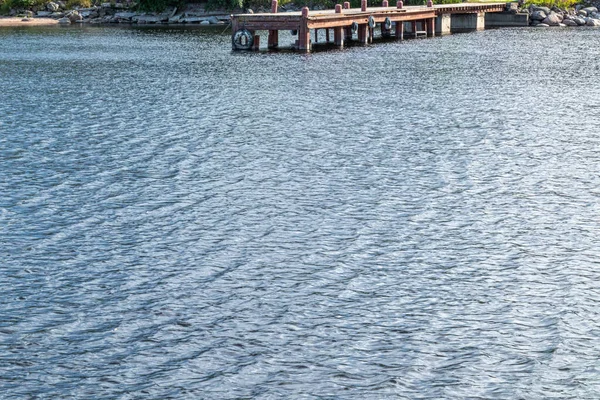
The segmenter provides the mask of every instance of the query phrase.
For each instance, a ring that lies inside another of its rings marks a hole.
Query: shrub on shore
[[[533,5],[551,8],[556,7],[563,10],[575,8],[575,6],[583,2],[580,0],[537,0],[533,1],[529,0],[524,3],[523,8],[530,7],[528,6]]]

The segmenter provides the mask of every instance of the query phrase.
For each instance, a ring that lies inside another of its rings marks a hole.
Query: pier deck
[[[382,36],[394,36],[400,40],[404,38],[405,24],[412,35],[424,34],[428,36],[433,36],[442,29],[442,17],[448,18],[452,16],[477,14],[483,19],[484,13],[495,12],[504,12],[507,8],[507,3],[465,3],[441,5],[432,5],[431,0],[427,6],[404,6],[400,0],[395,7],[388,7],[388,0],[383,0],[382,7],[366,7],[366,1],[363,0],[361,8],[350,8],[348,2],[336,5],[335,10],[309,11],[306,7],[297,12],[277,13],[277,1],[273,0],[271,13],[237,14],[231,16],[233,29],[232,44],[234,50],[243,50],[258,49],[260,37],[254,34],[259,30],[269,30],[268,48],[278,48],[278,30],[288,30],[298,34],[298,38],[292,46],[301,51],[311,51],[310,31],[325,30],[327,43],[330,38],[330,30],[333,30],[333,43],[338,46],[343,46],[344,41],[351,40],[356,33],[359,43],[365,44],[372,41],[374,27],[380,24]],[[479,29],[476,18],[468,18],[475,21],[474,29]]]

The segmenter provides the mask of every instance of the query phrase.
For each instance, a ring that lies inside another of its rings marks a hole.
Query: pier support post
[[[427,34],[430,38],[431,37],[435,36],[435,18],[431,18],[427,20],[428,24]]]
[[[326,33],[326,42],[329,43],[330,41],[330,31],[327,27],[327,29],[325,29]]]
[[[260,46],[260,36],[258,35],[254,35],[253,44],[252,50],[257,51],[259,50]]]
[[[364,12],[367,10],[367,0],[361,0],[361,11]]]
[[[343,27],[335,27],[334,30],[334,44],[337,46],[342,47],[344,43],[343,31]],[[338,14],[342,13],[342,5],[340,4],[336,4],[335,7],[335,13]]]
[[[442,35],[446,35],[451,33],[451,14],[440,14],[436,17],[435,28],[435,34],[439,36]]]
[[[302,52],[310,52],[310,31],[308,27],[308,21],[309,7],[302,7],[302,16],[298,33],[298,50]]]
[[[351,27],[345,27],[347,28],[343,28],[344,36],[344,40],[346,41],[350,41],[352,38],[352,32]],[[350,2],[347,1],[343,3],[343,9],[350,9]]]
[[[269,49],[273,49],[278,47],[278,30],[269,30],[268,37],[268,47]],[[271,13],[277,13],[278,11],[278,0],[272,0],[271,5]]]
[[[399,40],[404,40],[404,23],[401,21],[397,21],[395,24],[395,38]]]
[[[358,29],[358,33],[357,31],[358,36],[358,40],[360,44],[367,44],[367,40],[368,40],[367,36],[368,30],[368,26],[365,24],[359,24]]]
[[[411,26],[412,32],[414,36],[414,38],[416,38],[418,37],[417,30],[417,21],[411,21]]]

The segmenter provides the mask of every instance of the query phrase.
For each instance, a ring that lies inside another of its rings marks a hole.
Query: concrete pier
[[[481,30],[485,29],[485,12],[476,12],[478,13],[454,14],[451,15],[451,32],[462,32],[476,30]]]
[[[528,26],[529,14],[525,13],[512,13],[507,12],[503,13],[485,13],[485,27],[488,28],[511,27],[519,27]]]

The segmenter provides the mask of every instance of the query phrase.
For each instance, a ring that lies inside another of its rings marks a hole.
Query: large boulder
[[[551,10],[550,8],[541,6],[532,5],[531,7],[531,11],[533,12],[538,11],[543,11],[546,15],[550,14]]]
[[[590,18],[589,20],[588,18],[586,25],[589,26],[596,27],[600,26],[600,20],[596,19],[594,19]]]
[[[60,8],[58,4],[54,2],[50,2],[46,4],[46,9],[50,12],[55,12],[59,11]]]
[[[575,21],[571,19],[566,19],[562,21],[565,26],[578,26],[578,23]]]
[[[598,9],[595,7],[586,7],[579,11],[583,11],[587,12],[588,15],[598,12]]]
[[[586,24],[586,20],[583,18],[578,16],[571,19],[579,26],[587,25]]]
[[[64,25],[70,25],[71,23],[70,19],[68,17],[65,17],[58,19],[59,24]]]
[[[78,12],[79,11],[73,10],[66,15],[72,23],[78,22],[83,20],[83,19],[82,15]]]
[[[542,21],[547,18],[548,14],[541,10],[534,10],[529,19],[537,21]]]

